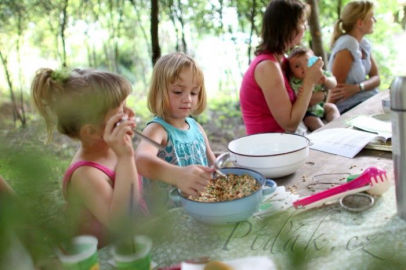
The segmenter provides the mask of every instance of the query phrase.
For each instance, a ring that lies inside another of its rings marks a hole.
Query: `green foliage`
[[[150,3],[146,1],[102,1],[90,0],[86,1],[68,0],[66,31],[64,33],[68,57],[67,61],[69,66],[104,68],[121,73],[134,83],[135,91],[146,94],[152,69],[149,27],[149,15]],[[239,89],[239,83],[248,63],[248,58],[252,58],[253,50],[247,55],[249,45],[255,48],[259,36],[263,11],[268,3],[268,0],[257,0],[253,11],[254,1],[245,0],[189,1],[172,0],[160,2],[160,43],[163,54],[177,50],[186,49],[188,53],[199,58],[203,57],[198,50],[199,44],[210,38],[230,42],[222,44],[229,47],[225,51],[234,52],[238,62],[229,62],[221,66],[222,70],[217,78],[218,82],[213,92],[227,92],[231,89]],[[28,92],[30,80],[36,68],[47,66],[59,68],[62,56],[61,18],[65,1],[61,0],[12,1],[6,0],[0,2],[0,42],[2,50],[6,50],[10,63],[17,63],[15,42],[20,32],[23,41],[20,54],[21,66],[11,64],[12,78],[16,85],[20,85]],[[385,1],[385,4],[376,2],[377,21],[375,34],[368,36],[374,44],[374,53],[382,75],[382,88],[386,88],[396,70],[396,51],[391,38],[400,31],[399,26],[393,23],[393,14],[397,13],[402,14],[402,8],[395,0]],[[320,21],[325,49],[328,53],[332,27],[338,16],[338,1],[319,1]],[[250,40],[252,14],[255,12],[252,40]],[[22,68],[23,79],[16,73],[17,68]],[[211,57],[216,57],[215,53],[224,54],[221,50],[214,50]],[[186,47],[182,49],[183,38]],[[350,0],[344,0],[343,6]],[[307,34],[307,43],[311,37]],[[206,63],[215,64],[213,60]],[[204,69],[211,70],[210,65]],[[5,85],[0,89],[8,89]]]
[[[45,145],[35,139],[16,144],[10,144],[13,140],[13,135],[18,134],[23,135],[26,131],[20,129],[14,133],[0,136],[0,173],[12,187],[16,194],[12,196],[0,193],[0,269],[8,269],[12,266],[20,267],[15,269],[34,269],[30,265],[31,257],[37,269],[60,269],[58,261],[55,255],[55,249],[63,246],[66,253],[71,239],[75,234],[79,212],[76,212],[75,203],[71,202],[70,207],[66,208],[65,201],[62,196],[61,191],[63,173],[68,166],[72,155],[70,151],[60,151],[61,143],[57,145]],[[150,234],[158,237],[165,234],[167,223],[152,222],[156,215],[167,215],[167,210],[162,208],[162,204],[149,209],[153,215],[147,217],[138,208],[134,207],[134,214],[123,217],[114,224],[111,231],[111,237],[114,242],[120,242],[131,238],[137,234]],[[40,137],[32,131],[32,138]]]
[[[6,139],[2,137],[0,148],[0,173],[11,185],[16,193],[14,197],[7,197],[0,196],[3,201],[0,205],[0,234],[2,239],[15,240],[8,237],[15,235],[21,242],[32,257],[37,262],[49,257],[53,252],[54,248],[61,242],[71,237],[72,233],[69,224],[62,213],[64,208],[63,200],[61,199],[60,188],[62,168],[66,166],[66,163],[57,159],[44,149],[38,145],[29,143],[13,146],[5,145]],[[0,258],[8,248],[8,247],[0,246]]]
[[[213,151],[224,151],[228,142],[234,139],[245,135],[245,131],[242,120],[239,103],[232,96],[226,95],[221,95],[208,101],[209,105],[205,112],[197,117],[197,119],[202,125],[210,141],[213,148],[213,145],[223,145],[222,149],[214,148]]]
[[[248,63],[247,51],[251,28],[252,0],[184,1],[178,0],[168,1],[160,0],[160,42],[163,54],[179,49],[183,31],[188,53],[205,60],[210,57],[204,70],[208,72],[219,64],[215,56],[229,52],[235,52],[237,61],[225,63],[220,72],[219,80],[211,90],[216,94],[209,101],[207,111],[197,118],[207,132],[211,144],[226,146],[229,141],[245,135],[238,103],[239,83]],[[0,257],[11,240],[6,237],[14,232],[36,261],[49,255],[58,242],[70,237],[69,225],[62,214],[63,202],[61,191],[61,177],[74,151],[72,145],[58,140],[56,145],[44,146],[39,139],[45,134],[31,131],[24,134],[17,130],[12,136],[0,137],[0,174],[6,178],[17,193],[18,199],[0,197]],[[138,128],[143,129],[146,123],[152,116],[146,105],[146,96],[152,71],[149,26],[149,15],[150,7],[148,1],[129,1],[69,0],[68,19],[65,35],[69,66],[104,68],[121,73],[132,82],[134,90],[127,103],[136,112]],[[60,67],[62,46],[60,29],[63,0],[44,0],[26,1],[1,0],[0,5],[0,49],[8,58],[14,84],[19,85],[28,93],[30,81],[38,67]],[[381,88],[387,88],[398,67],[394,36],[400,33],[401,27],[393,21],[393,13],[402,12],[402,8],[396,0],[375,2],[377,22],[374,33],[368,36],[374,47],[374,56],[378,64],[382,80]],[[337,0],[318,1],[324,47],[328,53],[332,27],[338,16]],[[262,14],[268,1],[256,0],[252,47],[256,46],[256,40],[260,32]],[[225,48],[218,48],[209,43],[211,55],[199,55],[199,44],[208,38],[229,42]],[[304,255],[295,253],[291,260],[291,269],[299,269]],[[0,98],[3,102],[7,88],[3,76],[3,66],[0,70]],[[27,116],[31,126],[37,123],[35,113]],[[21,38],[20,55],[17,55],[16,41]],[[166,234],[164,228],[153,228],[162,235]],[[307,32],[307,42],[311,39]],[[343,6],[350,0],[344,0]],[[22,69],[21,78],[18,69]],[[20,56],[21,65],[17,64]],[[136,230],[141,230],[141,223]]]

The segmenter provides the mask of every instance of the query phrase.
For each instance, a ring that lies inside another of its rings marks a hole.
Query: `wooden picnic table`
[[[373,269],[404,269],[406,248],[406,222],[397,217],[394,186],[392,186],[385,194],[376,198],[374,206],[364,212],[356,213],[345,211],[337,204],[310,210],[302,213],[291,208],[276,213],[272,216],[264,218],[252,217],[246,221],[220,226],[212,226],[196,221],[181,208],[175,208],[158,218],[156,222],[165,233],[152,231],[149,235],[153,240],[152,259],[158,267],[168,266],[189,259],[207,256],[213,259],[225,260],[250,256],[265,256],[272,259],[277,269],[295,269],[291,259],[299,253],[304,254],[302,269]],[[296,188],[296,192],[301,196],[311,194],[308,184],[315,182],[314,176],[331,173],[358,173],[370,166],[377,166],[392,174],[392,156],[391,152],[364,149],[353,159],[317,151],[311,150],[305,164],[294,174],[276,180],[277,184]],[[354,108],[323,128],[345,127],[348,120],[362,114],[370,115],[383,113],[381,99],[388,95],[388,91],[383,91]],[[114,269],[109,262],[112,258],[107,247],[99,252],[101,265],[100,269],[107,270]]]
[[[341,156],[310,149],[309,157],[306,160],[305,165],[300,168],[293,174],[282,178],[276,179],[277,185],[284,185],[302,195],[307,195],[312,192],[306,187],[322,174],[343,173],[358,174],[368,167],[375,166],[385,170],[392,175],[393,168],[392,153],[387,151],[383,151],[364,149],[353,158],[348,158]],[[319,130],[314,131],[317,132],[325,129],[334,128],[340,128],[347,127],[346,122],[355,117],[361,115],[372,115],[384,113],[380,100],[389,96],[389,90],[385,90],[380,92],[347,112],[337,119],[329,123]]]

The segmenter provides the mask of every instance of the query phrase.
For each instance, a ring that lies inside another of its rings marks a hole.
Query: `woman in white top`
[[[328,69],[336,78],[338,83],[336,88],[331,89],[329,94],[328,101],[336,104],[340,112],[343,113],[348,110],[374,95],[378,92],[377,88],[380,84],[380,80],[377,66],[371,52],[371,44],[363,37],[373,32],[373,26],[376,21],[373,10],[373,3],[369,1],[354,1],[349,3],[343,8],[340,18],[335,24],[332,42],[332,50],[328,65]]]

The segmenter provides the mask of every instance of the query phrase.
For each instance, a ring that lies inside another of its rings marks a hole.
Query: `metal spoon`
[[[221,176],[227,178],[228,178],[227,175],[220,171],[220,170],[223,166],[224,162],[229,159],[230,154],[228,153],[222,153],[224,154],[219,155],[216,159],[213,166],[216,170],[216,173]]]
[[[139,131],[135,129],[133,129],[135,136],[134,138],[133,136],[133,143],[136,139],[136,137],[146,140],[148,142],[159,149],[163,150],[164,148],[165,150],[165,146],[157,142],[146,136]],[[123,117],[120,121],[115,124],[116,127],[120,125],[121,122],[126,120],[129,118],[127,117]]]
[[[165,146],[157,142],[146,136],[139,131],[134,129],[134,134],[135,132],[136,137],[138,137],[145,140],[154,146],[161,150],[164,150],[165,148]],[[134,136],[133,141],[135,141],[135,137]]]

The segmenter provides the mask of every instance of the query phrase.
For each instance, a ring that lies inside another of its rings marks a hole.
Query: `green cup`
[[[121,270],[151,270],[151,255],[152,241],[146,236],[140,235],[134,237],[133,242],[134,240],[134,247],[135,253],[126,251],[116,245],[113,248],[113,255],[116,266],[116,269]]]
[[[99,260],[97,250],[98,239],[92,236],[84,235],[73,238],[72,244],[69,248],[65,249],[63,253],[61,249],[57,249],[57,255],[62,264],[64,270],[99,270]]]

